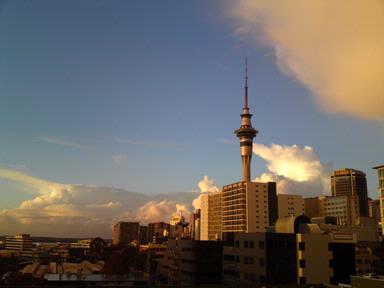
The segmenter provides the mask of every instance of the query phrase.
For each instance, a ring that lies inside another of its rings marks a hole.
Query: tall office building
[[[252,125],[251,120],[252,115],[249,110],[248,103],[248,86],[247,63],[246,61],[245,75],[244,98],[244,105],[241,116],[241,127],[234,131],[240,142],[240,151],[242,162],[242,181],[230,184],[223,187],[222,192],[222,211],[221,220],[222,232],[262,232],[266,231],[268,227],[276,221],[277,217],[276,183],[268,182],[270,183],[251,182],[251,163],[253,139],[258,132]]]
[[[133,242],[139,243],[139,235],[140,227],[139,222],[117,222],[113,227],[113,237],[112,241],[113,245],[125,244],[129,244]]]
[[[374,169],[376,169],[378,173],[378,188],[380,203],[380,208],[381,220],[380,220],[382,227],[384,224],[384,165],[380,165],[373,168]],[[382,229],[382,232],[384,236],[384,229]]]
[[[332,196],[348,196],[355,195],[358,197],[359,209],[359,216],[368,217],[368,205],[367,186],[366,175],[361,171],[348,168],[337,170],[331,175],[332,192]]]

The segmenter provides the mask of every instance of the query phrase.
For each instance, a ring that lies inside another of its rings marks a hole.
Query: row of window
[[[242,240],[242,244],[241,248],[255,248],[255,241],[253,240],[244,240],[243,242]],[[265,245],[265,242],[263,241],[259,241],[259,249],[264,249]],[[241,241],[240,240],[236,240],[234,244],[235,247],[240,248]]]
[[[226,211],[240,209],[238,210],[245,209],[246,209],[246,205],[233,205],[235,206],[223,207],[222,211]]]
[[[241,261],[241,256],[239,255],[224,255],[223,258],[224,261],[231,262],[240,263]],[[256,263],[255,258],[255,257],[248,256],[244,256],[243,259],[243,264],[248,265],[253,265]],[[265,259],[263,258],[259,258],[258,264],[260,265],[258,266],[264,267],[265,265]]]
[[[223,216],[223,221],[238,220],[245,220],[246,218],[246,216],[244,215],[239,215],[235,216]]]

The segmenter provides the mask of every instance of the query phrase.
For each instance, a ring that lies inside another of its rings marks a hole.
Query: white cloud
[[[33,199],[22,201],[18,207],[0,211],[1,234],[29,233],[36,235],[44,235],[68,237],[70,236],[81,237],[101,236],[111,238],[111,225],[117,222],[126,220],[151,221],[169,220],[176,211],[187,213],[190,206],[184,203],[190,203],[195,193],[181,193],[158,195],[148,195],[130,192],[123,189],[84,185],[61,184],[34,177],[18,171],[0,168],[0,178],[9,180],[22,185],[24,189],[31,192]],[[158,201],[157,198],[168,199]]]
[[[170,218],[174,215],[180,213],[187,219],[187,217],[190,213],[187,205],[174,202],[174,201],[165,200],[157,202],[155,201],[150,201],[146,203],[141,207],[137,210],[136,217],[136,221],[140,221],[147,224],[147,223],[163,221],[169,223]]]
[[[41,135],[39,139],[44,142],[57,145],[74,148],[81,149],[89,149],[89,147],[72,141],[69,141],[53,135]]]
[[[254,181],[267,182],[277,182],[277,192],[283,194],[299,194],[305,196],[310,196],[330,193],[330,178],[329,180],[330,169],[329,165],[322,163],[313,148],[309,146],[300,147],[296,145],[288,146],[273,144],[269,147],[261,144],[254,144],[253,149],[254,153],[266,161],[268,172],[257,177]]]
[[[307,181],[321,175],[323,171],[323,166],[313,148],[309,146],[305,146],[301,148],[296,145],[288,146],[273,144],[269,147],[261,144],[254,144],[253,149],[254,153],[267,161],[267,167],[269,171],[277,175],[283,175],[286,177],[296,181]]]
[[[214,179],[210,179],[209,176],[205,175],[202,180],[201,179],[198,183],[198,186],[200,190],[200,193],[211,193],[218,192],[219,190],[220,189],[216,186],[216,182]],[[201,194],[199,196],[192,201],[192,206],[193,204],[194,209],[200,209],[201,207]]]
[[[317,104],[322,110],[332,113],[339,113],[369,119],[384,119],[384,85],[382,79],[384,72],[384,1],[348,0],[331,1],[311,0],[276,1],[272,0],[239,0],[230,2],[226,12],[235,20],[235,34],[243,40],[247,40],[257,45],[261,43],[271,48],[275,55],[278,67],[285,73],[295,78],[310,90]]]
[[[120,164],[127,161],[128,157],[126,154],[116,154],[118,155],[113,155],[112,158],[113,162],[117,164]]]

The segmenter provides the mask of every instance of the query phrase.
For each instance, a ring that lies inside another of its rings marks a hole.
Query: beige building
[[[331,176],[331,180],[332,196],[355,196],[358,203],[359,210],[360,216],[364,217],[368,217],[368,205],[367,186],[366,175],[361,171],[349,168],[345,168],[334,171]]]
[[[360,225],[360,219],[358,198],[355,194],[350,196],[346,196],[324,197],[320,197],[320,210],[321,216],[331,216],[336,218],[338,225]]]
[[[32,240],[29,234],[18,234],[18,235],[6,237],[5,244],[5,249],[8,250],[27,251],[31,251],[33,247],[32,242]]]
[[[304,199],[305,207],[305,215],[310,218],[319,217],[326,217],[328,216],[335,217],[338,225],[360,225],[360,215],[359,210],[358,195],[351,195],[349,196],[322,196]]]
[[[221,238],[221,210],[222,192],[216,192],[214,193],[207,193],[201,196],[200,234],[200,240],[216,240]]]
[[[272,182],[265,183],[257,182],[249,182],[241,181],[223,187],[222,194],[222,232],[265,232],[269,226],[276,221],[277,216],[276,183]]]
[[[380,221],[383,235],[384,235],[384,231],[383,227],[384,223],[384,165],[380,165],[380,166],[375,167],[372,169],[376,169],[378,173],[378,190],[380,202],[380,214],[381,218]]]
[[[138,243],[139,239],[139,231],[140,227],[139,222],[117,222],[113,227],[113,237],[112,241],[113,245],[125,244],[129,244],[133,242],[134,242]]]
[[[262,284],[266,283],[267,275],[265,242],[266,240],[266,233],[234,233],[233,238],[233,245],[223,247],[223,280],[225,283],[232,284],[242,282],[247,283],[258,283]]]
[[[330,261],[332,258],[332,254],[328,248],[330,241],[330,235],[314,234],[296,234],[297,252],[297,284],[326,283],[330,283],[330,280],[333,275],[333,271],[330,265]]]
[[[305,210],[304,207],[304,201],[301,195],[300,195],[277,194],[278,210],[278,218],[282,217],[291,216],[296,216],[303,215]]]

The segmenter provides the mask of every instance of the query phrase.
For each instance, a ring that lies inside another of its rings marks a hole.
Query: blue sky
[[[30,175],[53,182],[115,187],[147,194],[198,191],[197,183],[205,174],[215,179],[218,187],[241,178],[239,147],[233,131],[239,126],[242,103],[244,58],[249,57],[249,89],[251,110],[254,114],[253,123],[260,132],[254,141],[268,146],[272,144],[307,146],[313,147],[323,164],[329,163],[334,168],[351,167],[367,172],[370,197],[377,197],[375,172],[370,168],[384,161],[381,157],[384,140],[383,121],[324,111],[314,100],[313,91],[294,77],[282,71],[276,63],[275,51],[261,42],[257,44],[237,35],[234,20],[226,14],[227,1],[39,1],[19,1],[4,1],[0,8],[0,118],[0,165],[4,168],[22,171]],[[16,207],[22,201],[33,196],[12,181],[3,178],[0,183],[0,190],[2,194],[1,209]],[[253,177],[267,171],[265,160],[255,156],[252,161]]]

